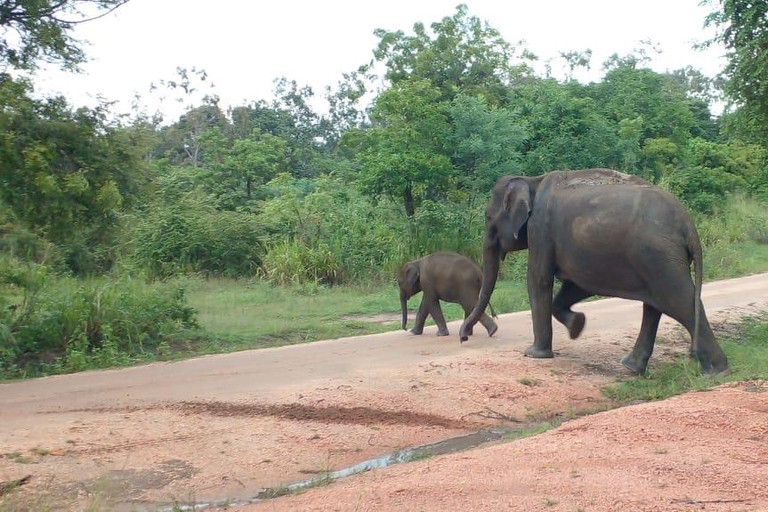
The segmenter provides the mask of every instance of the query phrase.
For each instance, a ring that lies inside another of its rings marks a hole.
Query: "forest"
[[[643,177],[677,195],[694,216],[706,251],[708,279],[768,269],[768,4],[743,0],[710,0],[711,15],[701,22],[717,28],[716,42],[725,45],[729,62],[722,74],[712,78],[691,67],[659,73],[647,67],[653,56],[649,47],[593,63],[590,50],[560,52],[560,63],[572,72],[565,78],[534,71],[535,55],[506,41],[490,22],[477,18],[463,5],[439,20],[393,31],[377,30],[371,61],[341,76],[336,84],[318,92],[286,77],[275,79],[273,96],[224,109],[212,89],[200,102],[193,93],[208,89],[211,79],[203,69],[179,67],[172,78],[158,77],[157,86],[186,104],[186,113],[173,120],[143,111],[115,112],[108,101],[95,108],[72,106],[65,97],[36,95],[34,70],[44,61],[75,71],[87,55],[59,14],[115,10],[128,0],[1,1],[0,9],[0,179],[0,377],[14,378],[124,364],[194,352],[230,350],[239,346],[232,336],[211,334],[200,306],[190,301],[190,291],[259,287],[268,301],[296,302],[304,298],[376,293],[391,300],[388,311],[399,311],[392,277],[403,262],[439,250],[457,251],[480,262],[484,209],[492,184],[502,175],[538,175],[552,170],[604,167]],[[579,67],[601,67],[601,80],[583,84],[571,76]],[[523,280],[524,257],[506,264],[505,279],[519,284]],[[280,342],[314,339],[329,332],[283,332]],[[715,104],[726,105],[721,114],[712,115]]]

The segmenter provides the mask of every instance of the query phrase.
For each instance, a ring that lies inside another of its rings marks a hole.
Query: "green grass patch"
[[[709,280],[714,280],[730,278],[748,275],[768,270],[768,244],[760,243],[753,241],[745,241],[726,244],[718,244],[704,249],[704,279]]]
[[[389,331],[399,329],[401,320],[397,285],[393,282],[377,283],[364,286],[345,286],[329,287],[314,285],[274,286],[262,281],[212,279],[191,281],[188,287],[189,302],[198,312],[198,321],[204,331],[222,343],[222,348],[256,348],[306,342],[329,338]],[[523,281],[506,280],[499,282],[492,301],[495,311],[499,314],[528,308],[527,292]],[[463,312],[458,304],[441,303],[447,321],[462,319]],[[409,329],[413,326],[421,297],[421,293],[409,301]],[[426,325],[434,325],[430,317]]]
[[[719,342],[728,357],[731,373],[725,376],[713,377],[701,375],[698,362],[685,356],[681,356],[671,363],[664,364],[650,370],[646,376],[639,376],[604,389],[604,394],[609,398],[621,403],[664,399],[672,396],[691,391],[702,391],[725,382],[764,379],[768,378],[768,315],[760,318],[747,320],[739,326],[736,334],[720,338]]]

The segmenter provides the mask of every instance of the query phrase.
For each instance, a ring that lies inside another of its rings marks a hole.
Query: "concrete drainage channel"
[[[263,489],[251,498],[234,499],[186,504],[158,505],[126,503],[127,510],[170,512],[195,512],[209,508],[242,506],[257,503],[331,483],[342,478],[393,465],[471,449],[507,438],[523,437],[544,431],[551,426],[551,422],[545,422],[511,426],[502,426],[486,429],[434,443],[404,449],[389,455],[364,461],[348,467],[288,485]]]

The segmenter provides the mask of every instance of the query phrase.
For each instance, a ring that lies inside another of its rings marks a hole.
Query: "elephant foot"
[[[621,364],[632,372],[637,375],[642,375],[646,372],[647,363],[643,364],[628,356],[619,361]]]
[[[538,358],[553,358],[555,353],[550,349],[542,349],[535,346],[537,345],[530,345],[524,352],[525,357]]]
[[[723,377],[729,375],[731,372],[726,360],[726,362],[720,363],[701,363],[701,370],[702,374],[711,377]]]
[[[575,339],[579,337],[585,326],[585,314],[578,312],[580,313],[574,313],[569,323],[568,328],[569,335],[571,339]]]
[[[436,334],[436,336],[441,337],[447,336],[449,335],[449,331],[446,329],[439,329]]]
[[[498,330],[498,325],[494,322],[488,331],[489,338],[490,337],[492,337]]]
[[[410,332],[415,335],[422,335],[423,333],[423,329],[418,329],[414,327],[408,332]]]

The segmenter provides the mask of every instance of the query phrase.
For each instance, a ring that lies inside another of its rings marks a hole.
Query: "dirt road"
[[[587,314],[587,326],[580,340],[569,340],[563,327],[555,323],[555,360],[531,360],[521,356],[532,337],[528,312],[501,315],[498,335],[490,339],[481,329],[462,346],[458,341],[458,322],[450,323],[451,338],[435,338],[433,326],[418,338],[402,331],[115,370],[0,384],[0,483],[32,474],[33,480],[13,495],[13,500],[45,496],[49,504],[67,508],[105,502],[106,509],[157,508],[161,504],[252,498],[262,488],[280,486],[412,446],[441,440],[495,425],[540,420],[557,414],[570,417],[607,407],[599,389],[625,373],[617,361],[630,350],[640,326],[641,304],[610,298],[576,306]],[[268,509],[326,507],[329,494],[365,482],[368,489],[378,485],[377,475],[392,475],[396,495],[413,498],[416,491],[426,509],[446,507],[429,492],[445,494],[444,487],[410,487],[404,483],[426,471],[441,479],[438,467],[452,470],[441,481],[466,499],[496,480],[482,474],[510,475],[508,466],[489,463],[532,454],[533,439],[544,439],[546,454],[554,438],[584,434],[581,449],[589,452],[613,439],[611,446],[637,445],[623,438],[655,407],[662,426],[674,415],[657,404],[647,404],[641,413],[615,411],[577,420],[536,438],[381,470],[296,497],[282,498],[260,505]],[[706,284],[703,301],[712,322],[728,321],[768,308],[768,274]],[[688,348],[679,326],[665,318],[652,364]],[[768,425],[766,394],[730,396],[740,388],[717,392],[725,395],[722,408],[742,406],[758,415],[750,419]],[[535,486],[517,489],[549,510],[577,510],[562,494],[562,481],[556,491],[539,492]],[[628,502],[637,504],[645,487],[628,485],[632,470],[605,476]],[[357,490],[356,504],[333,501],[341,509],[382,509]],[[633,455],[618,448],[599,450],[603,457],[614,455],[636,470]],[[670,453],[687,456],[674,434],[662,443]],[[504,508],[505,495],[497,484],[488,509]],[[763,458],[756,477],[768,488],[768,469]],[[766,447],[765,429],[752,434],[757,447]],[[599,422],[620,422],[614,437],[599,434],[612,430]],[[717,505],[723,510],[746,503],[735,501]],[[569,509],[542,501],[548,495]],[[669,464],[668,473],[675,473],[682,460]],[[685,445],[707,451],[707,447],[690,441]],[[570,450],[576,468],[580,450]],[[618,470],[607,462],[601,471]],[[717,455],[701,455],[719,463]]]

